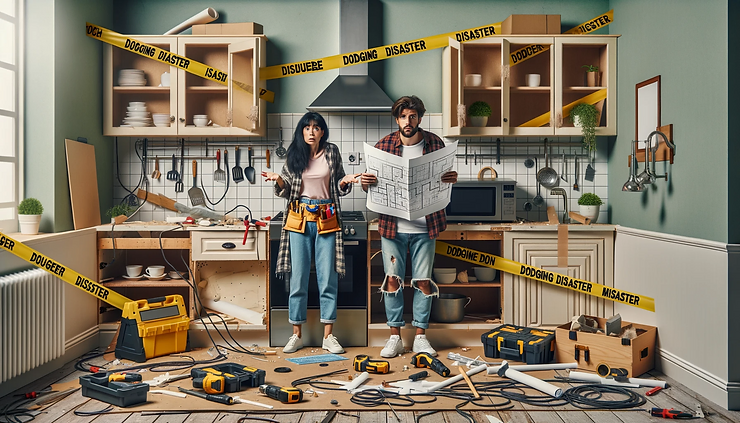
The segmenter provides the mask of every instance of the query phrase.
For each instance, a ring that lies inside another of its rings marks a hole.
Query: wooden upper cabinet
[[[212,68],[216,78],[222,71],[229,81],[226,85],[197,76],[175,67],[108,45],[104,48],[104,135],[116,136],[264,136],[266,128],[266,103],[258,97],[260,90],[265,88],[265,81],[259,80],[259,68],[265,64],[265,36],[135,36],[138,40],[202,63]],[[135,127],[123,126],[130,102],[145,102],[147,112],[170,114],[170,127],[147,126]],[[122,69],[143,69],[146,76],[146,85],[133,87],[120,86],[119,79]],[[208,126],[194,126],[194,115],[208,115]],[[160,77],[165,72],[170,72],[170,87],[160,87]]]
[[[616,36],[566,35],[562,36],[498,36],[462,43],[451,39],[443,54],[443,135],[447,137],[460,137],[580,135],[580,129],[574,127],[567,115],[571,106],[580,101],[593,101],[603,116],[596,135],[616,135]],[[485,101],[493,110],[484,127],[473,127],[467,111],[475,101]],[[598,65],[601,70],[601,83],[595,87],[586,87],[585,70],[582,66],[587,64]],[[460,126],[458,120],[458,105],[465,105],[465,126]],[[472,74],[480,75],[480,85],[471,85],[466,76]],[[528,75],[539,75],[539,83],[528,83]]]

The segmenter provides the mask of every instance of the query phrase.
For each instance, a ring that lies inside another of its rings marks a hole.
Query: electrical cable
[[[73,410],[74,415],[79,416],[94,416],[108,413],[114,410],[114,407],[111,405],[109,405],[105,408],[100,410],[86,411],[81,411],[77,409],[84,404],[84,403],[79,406]]]
[[[281,421],[270,418],[264,417],[260,417],[247,415],[243,417],[242,417],[237,420],[237,423],[240,423],[249,420],[254,420],[263,421],[274,422],[278,423]]]
[[[303,384],[309,384],[315,379],[327,376],[330,376],[338,374],[347,373],[349,369],[341,369],[339,370],[333,371],[317,375],[308,376],[306,377],[297,379],[291,382],[291,387],[296,387]]]

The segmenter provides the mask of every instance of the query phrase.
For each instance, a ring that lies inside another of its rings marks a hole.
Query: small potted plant
[[[119,224],[127,220],[129,216],[134,210],[132,207],[127,204],[119,204],[110,208],[105,214],[111,217],[111,223]]]
[[[586,69],[586,85],[589,87],[594,87],[599,86],[599,75],[600,77],[599,67],[595,65],[587,65],[589,64],[581,66]]]
[[[487,124],[488,117],[492,114],[492,110],[489,104],[483,101],[475,101],[468,109],[468,115],[470,118],[471,126],[478,127],[485,127]]]
[[[578,103],[570,110],[570,117],[575,127],[580,127],[583,137],[583,142],[589,151],[596,151],[596,140],[595,129],[598,122],[599,113],[594,105],[586,103]]]
[[[583,193],[579,199],[578,203],[580,207],[580,214],[586,217],[591,219],[591,223],[596,223],[599,215],[600,207],[603,203],[599,196],[593,193]]]
[[[18,209],[18,217],[20,225],[21,234],[37,235],[43,210],[43,206],[39,200],[35,198],[26,198],[20,202]]]

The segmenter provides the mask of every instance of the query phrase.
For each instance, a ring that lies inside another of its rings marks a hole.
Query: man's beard
[[[409,128],[407,127],[399,127],[401,131],[401,132],[406,138],[410,138],[414,136],[419,130],[420,129],[419,126],[413,127],[408,126],[411,128],[411,133],[407,135],[405,131],[406,128]]]

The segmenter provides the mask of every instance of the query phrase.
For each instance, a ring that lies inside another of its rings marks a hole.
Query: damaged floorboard
[[[703,421],[714,423],[740,422],[740,412],[725,410],[660,373],[652,372],[642,377],[652,377],[667,381],[670,387],[649,398],[641,410],[581,410],[571,406],[560,407],[555,411],[546,406],[537,406],[514,402],[513,408],[508,410],[484,409],[472,411],[474,422],[489,423],[489,415],[506,423],[643,423],[663,421],[659,418],[652,418],[647,411],[652,407],[676,409],[693,412],[700,403],[706,416]],[[98,423],[236,423],[246,415],[242,412],[238,413],[221,412],[173,413],[138,412],[134,413],[115,413],[86,416],[76,416],[73,410],[93,411],[101,407],[102,403],[84,398],[79,390],[49,407],[34,418],[33,423],[93,422]],[[413,423],[418,417],[420,423],[462,423],[470,421],[454,411],[445,411],[429,414],[425,411],[411,411],[406,407],[395,406],[397,416],[389,409],[381,410],[376,408],[366,411],[337,413],[331,421],[335,423],[396,423]],[[74,369],[74,362],[70,362],[62,368],[26,385],[15,394],[0,398],[0,410],[18,399],[17,393],[39,391],[52,384],[74,380],[85,373]],[[307,423],[322,422],[328,411],[311,411],[282,413],[277,409],[248,414],[253,417],[288,423]]]

